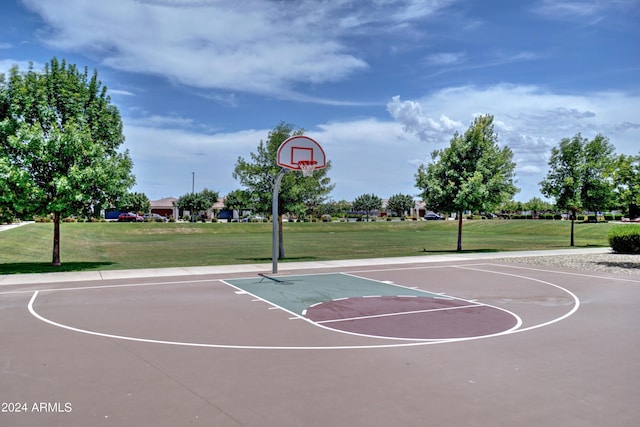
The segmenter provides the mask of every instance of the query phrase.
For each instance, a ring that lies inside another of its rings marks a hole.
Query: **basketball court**
[[[640,279],[630,276],[541,268],[486,259],[481,254],[315,263],[283,263],[279,274],[270,273],[268,265],[255,265],[165,270],[31,276],[3,276],[0,281],[0,382],[1,426],[121,426],[125,425],[282,426],[414,426],[437,425],[476,426],[636,426],[640,417],[638,306]]]
[[[278,221],[273,221],[272,265],[253,265],[33,275],[0,276],[0,426],[276,426],[280,427],[347,426],[561,426],[566,427],[637,426],[640,420],[639,358],[640,280],[633,276],[544,269],[493,260],[481,254],[282,264],[278,273]],[[278,217],[278,185],[288,171],[300,171],[308,177],[327,164],[323,149],[309,137],[295,136],[282,143],[276,161],[282,168],[274,182],[272,216]]]

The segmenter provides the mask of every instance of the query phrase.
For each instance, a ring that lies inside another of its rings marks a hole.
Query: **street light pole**
[[[194,192],[195,172],[192,172],[192,191],[191,195],[192,195],[191,201],[192,199],[191,214],[191,221],[192,223],[195,222],[194,208],[193,204]]]

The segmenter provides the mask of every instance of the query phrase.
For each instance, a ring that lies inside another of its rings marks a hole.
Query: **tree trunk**
[[[576,215],[576,213],[574,210],[571,214],[571,226],[570,241],[570,245],[572,248],[575,244],[574,243],[574,223]]]
[[[61,266],[60,257],[60,213],[55,212],[54,215],[54,232],[53,245],[53,249],[52,266]]]
[[[283,236],[283,225],[282,214],[279,214],[277,219],[279,226],[278,234],[278,238],[279,244],[278,243],[279,250],[278,259],[284,259],[285,257],[284,245]]]
[[[462,211],[460,211],[456,214],[458,214],[458,231],[457,248],[457,252],[461,252],[462,250]]]

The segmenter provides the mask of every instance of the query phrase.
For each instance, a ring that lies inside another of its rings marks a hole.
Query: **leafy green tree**
[[[407,212],[411,210],[415,205],[413,197],[409,195],[397,194],[390,197],[387,203],[387,212],[393,212],[405,218]]]
[[[273,188],[277,176],[281,168],[277,163],[277,151],[282,142],[292,136],[304,134],[302,129],[294,130],[293,125],[282,122],[269,132],[267,141],[260,141],[256,152],[250,154],[250,161],[239,156],[234,169],[233,176],[246,190],[250,194],[256,211],[264,213],[270,212],[272,208]],[[327,174],[331,167],[331,162],[327,162],[327,166],[323,169],[314,171],[312,176],[305,177],[298,173],[288,173],[284,175],[280,185],[278,209],[279,233],[279,258],[285,258],[282,230],[282,214],[294,214],[301,215],[311,206],[317,206],[323,202],[334,187]]]
[[[189,210],[191,213],[191,220],[194,221],[197,213],[201,213],[211,208],[214,203],[218,200],[219,193],[205,188],[202,192],[196,193],[188,193],[179,197],[177,201],[175,202],[177,207],[182,210]]]
[[[90,76],[86,68],[82,73],[75,66],[53,58],[40,73],[31,68],[22,73],[17,66],[12,68],[7,79],[0,78],[0,179],[3,183],[0,195],[0,206],[10,206],[19,215],[42,215],[53,214],[54,228],[52,265],[60,266],[60,222],[62,217],[115,202],[136,182],[131,172],[133,165],[128,153],[118,151],[124,140],[120,115],[98,78],[96,71]]]
[[[342,217],[346,216],[346,215],[351,208],[351,203],[344,200],[336,201],[338,202],[333,201],[321,204],[318,208],[318,213],[321,215],[341,215]]]
[[[614,185],[614,206],[621,209],[627,213],[630,204],[640,204],[640,155],[635,156],[622,154],[616,158],[612,176]]]
[[[225,208],[229,210],[236,210],[241,211],[246,209],[250,209],[252,205],[251,196],[247,191],[238,189],[231,192],[226,196],[224,200]]]
[[[194,215],[195,211],[195,193],[186,193],[186,194],[179,196],[177,200],[174,203],[177,208],[181,211],[189,210],[192,219],[196,216]],[[183,214],[183,212],[180,213]]]
[[[583,145],[582,137],[578,134],[571,138],[563,138],[557,147],[552,148],[551,155],[548,162],[550,169],[545,178],[540,184],[542,194],[548,197],[554,197],[557,208],[569,211],[571,222],[570,245],[575,246],[574,229],[574,222],[578,211],[582,209],[581,188],[583,159],[582,155]]]
[[[450,147],[432,152],[432,163],[420,166],[416,174],[416,186],[420,189],[427,208],[437,212],[456,212],[458,219],[458,230],[457,251],[462,251],[462,213],[467,210],[473,211],[490,212],[512,197],[518,191],[514,184],[514,170],[513,153],[509,147],[499,148],[497,135],[494,131],[493,115],[483,115],[477,117],[462,136],[457,131],[451,140]]]
[[[16,191],[14,187],[16,183],[22,181],[16,177],[10,181],[8,177],[11,168],[11,164],[9,163],[9,159],[0,155],[0,224],[6,223],[10,223],[16,220],[19,216],[14,205],[5,201],[9,199],[9,195]]]
[[[532,211],[534,217],[541,211],[550,209],[550,204],[537,197],[533,197],[528,201],[524,203],[524,209]]]
[[[345,218],[349,211],[352,207],[351,203],[345,200],[340,200],[332,203],[334,207],[335,213],[340,215]]]
[[[500,204],[499,208],[503,214],[507,213],[508,214],[513,214],[517,212],[521,212],[524,210],[524,206],[522,202],[511,199]]]
[[[592,141],[584,141],[584,163],[582,180],[581,195],[583,205],[586,209],[595,213],[596,222],[597,220],[597,212],[609,209],[612,203],[614,195],[613,189],[614,185],[613,179],[615,164],[614,147],[607,138],[602,135],[598,134]]]
[[[204,210],[208,210],[218,201],[219,197],[219,192],[211,190],[205,187],[202,192],[199,193],[202,203],[206,206],[201,209]]]
[[[377,210],[379,211],[382,207],[382,199],[374,194],[364,194],[359,196],[353,201],[352,205],[352,209],[356,211],[364,211],[366,214],[368,220],[371,212]]]
[[[610,205],[614,195],[613,188],[615,162],[613,147],[605,137],[598,135],[590,142],[579,133],[571,138],[563,138],[557,147],[552,148],[548,164],[550,169],[544,180],[540,182],[542,194],[555,199],[556,204],[559,209],[569,211],[571,220],[570,245],[575,246],[574,222],[579,211],[586,209],[596,212],[601,209],[606,209]]]
[[[119,210],[123,211],[141,213],[146,213],[150,212],[151,208],[151,204],[149,198],[143,193],[136,192],[125,194],[120,200],[118,204]]]

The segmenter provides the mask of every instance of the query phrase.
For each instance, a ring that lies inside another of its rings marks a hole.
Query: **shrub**
[[[633,224],[624,225],[613,228],[609,233],[608,238],[610,246],[614,252],[628,254],[640,254],[640,226]]]

